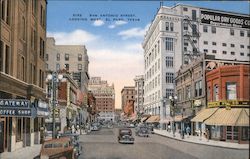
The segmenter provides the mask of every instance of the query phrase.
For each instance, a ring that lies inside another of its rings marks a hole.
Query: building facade
[[[138,76],[137,75],[134,79],[135,83],[135,96],[134,111],[138,114],[142,114],[144,112],[143,107],[144,97],[143,99],[144,91],[144,76],[142,75]]]
[[[44,116],[42,112],[39,111],[40,106],[47,107],[44,91],[45,65],[45,59],[46,23],[47,0],[35,1],[30,0],[22,1],[17,1],[1,0],[0,31],[0,102],[0,153],[6,151],[13,151],[26,146],[32,146],[35,144],[39,144],[43,139]],[[35,109],[33,105],[38,108]]]
[[[107,81],[101,79],[101,77],[91,77],[89,81],[89,84],[88,89],[93,93],[95,98],[96,98],[96,109],[97,109],[99,114],[98,116],[98,120],[113,121],[114,121],[115,111],[115,95],[114,84],[110,85],[109,85]]]
[[[208,109],[215,109],[215,112],[207,119],[204,122],[210,131],[211,135],[210,138],[214,140],[219,140],[231,142],[245,143],[249,143],[249,106],[250,103],[249,98],[250,93],[249,88],[249,73],[250,69],[249,65],[239,65],[235,66],[222,66],[216,69],[211,71],[206,74],[207,87]]]
[[[122,103],[121,101],[122,106],[121,107],[124,113],[128,115],[132,115],[133,114],[135,109],[134,108],[135,97],[136,93],[135,92],[135,87],[133,86],[126,86],[122,89],[121,93],[121,97]]]
[[[188,64],[196,57],[204,53],[208,55],[215,55],[216,59],[239,61],[249,61],[250,54],[249,53],[249,38],[250,34],[249,27],[249,15],[228,12],[179,4],[172,7],[161,6],[154,18],[151,25],[146,33],[143,43],[144,53],[144,72],[145,84],[144,88],[145,92],[144,99],[144,108],[146,113],[151,114],[160,114],[161,118],[161,122],[170,116],[169,95],[174,93],[175,88],[174,81],[177,72],[182,64]]]
[[[89,81],[88,67],[89,63],[86,46],[82,45],[56,45],[55,39],[52,37],[48,37],[46,46],[47,52],[45,55],[46,63],[46,69],[52,71],[67,70],[72,76],[74,80],[76,80],[82,92],[87,93],[88,91],[88,79]]]

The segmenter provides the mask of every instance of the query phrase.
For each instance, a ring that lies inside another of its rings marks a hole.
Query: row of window
[[[224,50],[223,49],[222,54],[226,55],[227,53],[228,52]],[[240,56],[245,56],[245,53],[244,52],[240,52]],[[233,50],[232,52],[231,50],[230,55],[235,55],[236,54]],[[212,53],[215,54],[217,53],[217,50],[212,50]],[[208,49],[204,49],[204,51],[203,49],[204,53],[208,53]],[[250,56],[250,53],[248,53],[247,56]]]
[[[149,90],[156,88],[159,84],[160,86],[160,75],[159,75],[157,76],[153,79],[152,78],[152,82],[151,80],[148,84],[146,84],[145,88],[145,92],[151,91]]]
[[[61,69],[60,64],[57,63],[56,66],[56,70],[59,71],[59,70],[64,69],[69,70],[70,65],[68,64],[64,64],[64,68],[62,68]],[[78,64],[78,66],[77,64],[78,68],[77,66],[78,70],[82,70],[82,64]],[[48,70],[48,66],[47,64],[47,68]]]
[[[159,45],[160,41],[157,42],[157,43],[149,54],[146,58],[145,63],[145,69],[157,58],[160,52],[160,43]]]
[[[226,91],[225,98],[228,100],[236,100],[237,98],[237,87],[235,82],[226,82]],[[213,87],[213,89],[209,87],[208,86],[207,93],[207,99],[210,101],[218,101],[219,99],[219,87],[216,83]]]
[[[160,99],[161,95],[160,97],[160,90],[157,91],[159,92],[155,91],[157,92],[150,94],[152,95],[148,95],[145,99],[146,104],[148,102],[152,102]]]
[[[203,41],[204,46],[205,45],[208,45],[208,41]],[[222,43],[223,48],[224,47],[227,47],[227,43]],[[242,50],[243,48],[244,50],[245,46],[241,44],[240,47]],[[212,42],[212,45],[216,46],[217,44],[217,42]],[[234,46],[236,45],[231,43],[230,45],[232,48],[236,47]],[[247,48],[250,49],[250,45],[248,45]],[[185,46],[185,43],[184,44]]]
[[[69,61],[69,54],[65,53],[64,59],[65,61]],[[61,57],[60,59],[60,53],[57,53],[56,59],[58,60],[56,61],[60,61]],[[78,61],[82,61],[82,54],[78,54]],[[48,53],[46,56],[46,61],[50,60],[49,59]]]
[[[158,73],[156,72],[160,70],[160,59],[157,60],[159,61],[156,61],[154,65],[149,69],[145,75],[145,80],[146,80],[150,79],[153,75],[154,76],[155,73]]]
[[[215,35],[216,31],[216,27],[215,26],[211,26],[211,33],[214,33]],[[242,37],[246,36],[245,35],[245,31],[244,30],[240,30],[239,35]],[[203,28],[203,32],[206,33],[208,32],[208,26],[204,25]],[[230,29],[230,35],[233,36],[235,35],[235,30],[234,29]],[[247,31],[246,35],[247,33],[247,37],[250,37],[250,31]],[[185,26],[184,29],[185,31]]]

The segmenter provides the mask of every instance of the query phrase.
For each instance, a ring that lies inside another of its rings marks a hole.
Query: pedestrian
[[[198,134],[200,138],[201,141],[202,137],[202,132],[200,127],[198,131],[199,134]]]
[[[207,141],[209,141],[210,135],[209,129],[207,127],[205,132],[206,134]]]
[[[190,127],[188,125],[186,129],[187,136],[189,139],[190,131]]]
[[[168,132],[170,132],[171,128],[170,123],[168,126]]]

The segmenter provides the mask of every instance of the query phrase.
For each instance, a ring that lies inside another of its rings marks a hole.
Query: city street
[[[102,129],[99,131],[93,131],[88,135],[84,135],[80,137],[80,141],[83,146],[84,153],[79,157],[86,159],[154,159],[192,159],[196,158],[205,159],[217,158],[224,159],[247,159],[248,154],[248,150],[241,150],[222,148],[183,142],[156,135],[152,135],[148,138],[138,137],[133,134],[135,138],[135,142],[133,145],[129,144],[118,144],[117,139],[118,128],[112,129]]]

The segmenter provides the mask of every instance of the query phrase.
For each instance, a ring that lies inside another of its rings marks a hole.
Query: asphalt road
[[[135,144],[119,144],[117,141],[118,129],[106,129],[104,128],[99,131],[93,131],[88,135],[84,135],[80,136],[80,142],[83,147],[83,153],[80,157],[80,159],[199,159],[248,159],[248,150],[243,150],[229,149],[209,146],[190,143],[179,141],[156,135],[152,135],[148,138],[138,137],[133,134],[135,138]]]

